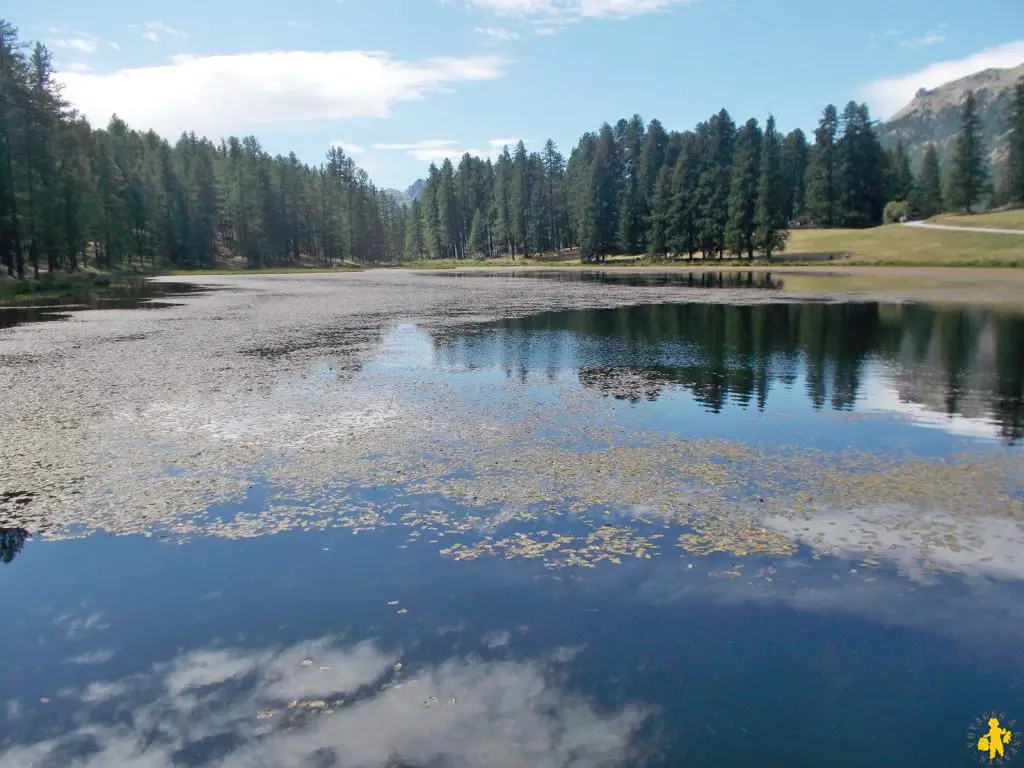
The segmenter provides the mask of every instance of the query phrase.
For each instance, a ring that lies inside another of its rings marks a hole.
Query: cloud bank
[[[447,91],[459,83],[495,80],[504,74],[504,61],[496,56],[430,59],[417,62],[397,60],[382,52],[352,51],[273,51],[228,55],[175,55],[167,65],[124,69],[108,74],[62,71],[55,76],[64,86],[64,96],[95,125],[105,125],[114,112],[135,129],[151,129],[172,139],[187,129],[215,137],[230,133],[242,133],[260,124],[330,119],[387,117],[396,103],[424,98],[429,93]]]
[[[961,59],[936,62],[918,71],[904,75],[880,79],[866,84],[860,89],[861,97],[867,100],[874,114],[885,120],[911,100],[920,88],[931,89],[948,82],[988,68],[1003,68],[1014,67],[1024,62],[1024,39],[1000,45],[988,48]]]

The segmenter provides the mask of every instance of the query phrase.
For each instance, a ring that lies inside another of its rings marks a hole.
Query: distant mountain
[[[403,192],[393,188],[383,190],[400,203],[407,205],[419,197],[422,193],[426,185],[425,179],[419,179]]]
[[[1012,87],[1024,74],[1024,63],[1008,69],[987,69],[929,90],[921,88],[910,102],[880,126],[881,140],[886,147],[894,148],[898,140],[902,140],[910,156],[915,174],[928,143],[935,143],[944,167],[948,167],[956,134],[960,127],[960,110],[966,91],[973,90],[976,97],[984,142],[989,154],[990,167],[995,177],[1001,176],[1008,154],[1008,137]]]
[[[424,191],[426,184],[426,179],[417,179],[404,193],[406,200],[410,202],[413,200],[418,198]]]

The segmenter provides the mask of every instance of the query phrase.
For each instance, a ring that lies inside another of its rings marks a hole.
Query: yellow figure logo
[[[979,738],[977,745],[978,750],[982,752],[988,752],[988,759],[991,761],[997,757],[1001,757],[1005,756],[1005,752],[1004,745],[1008,745],[1011,741],[1012,735],[1011,731],[1001,727],[998,719],[993,717],[988,720],[989,731]]]
[[[1008,764],[1016,758],[1024,746],[1021,729],[1016,720],[1003,711],[990,711],[977,716],[967,731],[967,747],[973,754],[977,763],[989,766],[999,766]]]

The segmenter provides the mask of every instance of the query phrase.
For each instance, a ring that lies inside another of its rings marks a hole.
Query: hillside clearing
[[[930,219],[928,223],[968,227],[983,227],[1024,230],[1024,208],[1003,211],[971,215],[944,214]]]
[[[852,263],[867,264],[958,266],[1024,266],[1024,237],[1019,241],[1006,235],[914,228],[895,224],[866,229],[821,229],[792,231],[783,260],[800,261],[802,255],[832,253],[839,259]]]

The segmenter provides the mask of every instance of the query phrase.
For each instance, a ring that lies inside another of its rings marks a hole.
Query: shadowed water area
[[[79,313],[63,321],[0,330],[0,383],[12,396],[0,412],[6,432],[0,490],[0,584],[7,612],[0,647],[7,664],[0,694],[0,767],[15,766],[591,766],[961,766],[981,764],[974,731],[983,712],[1004,711],[1016,751],[1024,718],[1024,453],[1024,315],[1002,310],[785,293],[786,276],[718,273],[592,279],[554,272],[491,275],[358,274],[320,278],[222,279],[155,312]]]
[[[91,309],[157,309],[169,307],[168,302],[160,302],[159,298],[199,293],[202,289],[194,284],[150,281],[140,278],[119,280],[103,288],[103,295],[87,291],[83,293],[73,292],[67,295],[58,297],[43,296],[38,299],[23,295],[17,303],[0,303],[0,329],[26,323],[67,319],[69,313]]]

